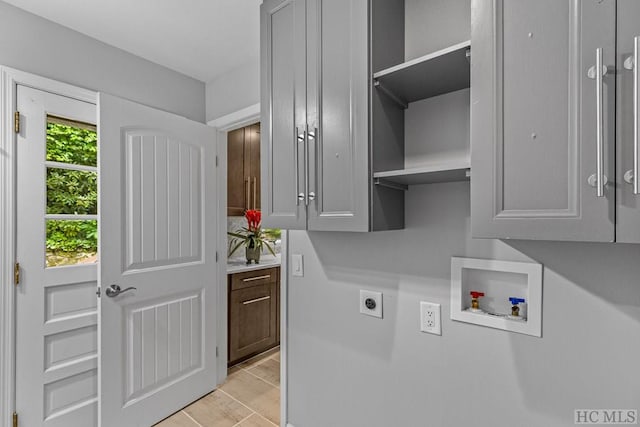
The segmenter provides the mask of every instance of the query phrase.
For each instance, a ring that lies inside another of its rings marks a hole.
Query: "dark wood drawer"
[[[278,282],[279,271],[279,267],[272,268],[268,268],[246,272],[231,274],[231,291],[243,289],[250,287]]]

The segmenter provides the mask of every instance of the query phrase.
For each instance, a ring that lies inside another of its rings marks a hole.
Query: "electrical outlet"
[[[383,314],[383,304],[382,293],[378,292],[364,290],[360,290],[360,313],[363,314],[375,317],[382,318]]]
[[[441,335],[441,315],[440,304],[430,303],[431,302],[420,301],[420,330],[423,332],[429,333],[437,335]]]

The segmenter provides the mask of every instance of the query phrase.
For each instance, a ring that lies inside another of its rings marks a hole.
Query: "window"
[[[48,115],[47,120],[46,151],[46,251],[46,266],[51,267],[98,262],[98,252],[97,191],[97,134],[95,125],[87,124]]]

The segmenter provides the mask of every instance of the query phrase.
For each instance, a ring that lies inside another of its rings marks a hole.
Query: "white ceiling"
[[[151,61],[188,75],[204,82],[209,82],[222,74],[251,61],[257,61],[259,54],[259,6],[262,0],[3,0],[8,3]]]

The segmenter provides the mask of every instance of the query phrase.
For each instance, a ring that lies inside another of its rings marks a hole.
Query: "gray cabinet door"
[[[298,194],[304,191],[304,177],[306,173],[303,152],[304,142],[296,136],[305,128],[306,122],[305,104],[306,76],[305,51],[305,0],[265,0],[261,6],[261,170],[263,226],[290,229],[305,229],[307,220],[305,203],[298,200]]]
[[[617,59],[617,177],[617,218],[616,241],[627,243],[640,243],[640,194],[635,194],[633,185],[625,180],[625,176],[633,176],[635,168],[634,161],[634,156],[638,156],[637,140],[638,136],[635,132],[635,124],[639,120],[637,107],[634,107],[634,92],[640,82],[635,81],[634,70],[630,67],[634,54],[634,39],[640,36],[640,0],[618,0],[617,43],[618,52]]]
[[[471,144],[472,148],[471,211],[472,233],[474,237],[554,240],[614,241],[615,192],[612,183],[605,187],[603,197],[597,197],[595,189],[586,182],[597,170],[596,127],[596,80],[587,77],[587,71],[596,63],[596,49],[603,48],[604,63],[610,70],[603,78],[603,173],[614,181],[615,53],[616,0],[472,0]]]
[[[307,119],[309,130],[314,136],[309,139],[309,193],[315,193],[315,199],[309,201],[308,220],[308,229],[324,231],[369,231],[369,139],[368,120],[369,108],[368,91],[369,85],[368,0],[307,0]]]

